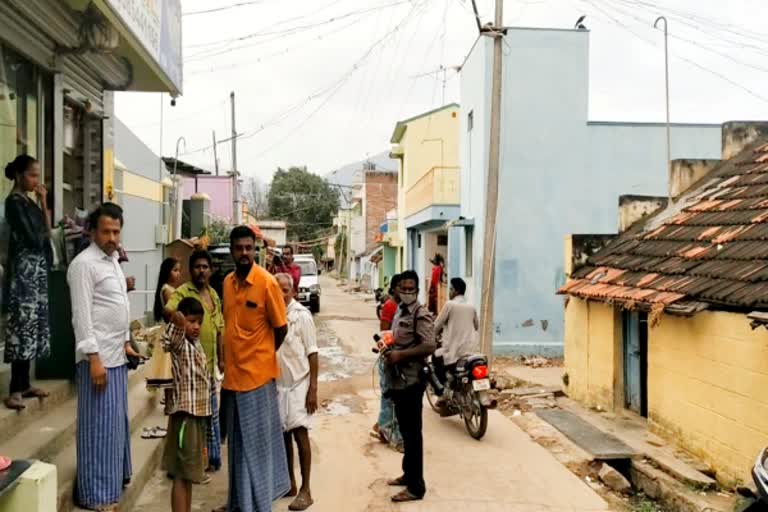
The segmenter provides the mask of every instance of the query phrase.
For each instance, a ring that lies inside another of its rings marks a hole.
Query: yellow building
[[[401,244],[395,267],[398,272],[408,269],[415,269],[424,280],[429,277],[430,261],[438,252],[448,259],[446,223],[459,217],[460,186],[459,145],[459,104],[450,104],[397,123],[391,138],[393,146],[391,157],[399,160],[397,227],[399,233],[397,238]],[[422,291],[426,292],[426,287],[422,285]]]
[[[758,452],[768,444],[768,332],[762,328],[768,321],[768,269],[768,164],[768,126],[731,123],[724,126],[724,159],[692,174],[691,167],[673,161],[673,205],[647,216],[593,254],[596,239],[575,235],[566,243],[571,280],[559,291],[566,295],[565,356],[568,395],[589,406],[647,416],[649,428],[707,462],[716,472],[718,480],[727,484],[750,481],[749,474]]]

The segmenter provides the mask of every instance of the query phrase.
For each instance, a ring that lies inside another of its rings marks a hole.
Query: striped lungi
[[[228,512],[271,512],[272,502],[284,496],[290,489],[290,484],[282,429],[280,420],[276,385],[273,381],[255,390],[247,392],[229,392],[221,394],[224,402],[222,410],[226,416],[225,421],[228,439],[229,475],[229,489]]]
[[[212,382],[211,405],[212,414],[208,422],[207,439],[208,461],[209,466],[215,470],[219,470],[221,466],[221,438],[220,423],[218,401],[218,393],[216,380],[214,378]]]
[[[127,389],[128,385],[128,371],[126,365],[107,369],[107,388],[100,392],[96,391],[91,380],[89,362],[82,361],[77,364],[77,474],[75,494],[76,503],[83,508],[93,509],[118,503],[121,497],[124,484],[131,478],[130,431],[129,426]]]

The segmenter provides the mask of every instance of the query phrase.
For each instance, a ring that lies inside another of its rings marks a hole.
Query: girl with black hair
[[[5,306],[8,316],[4,361],[11,364],[10,396],[3,401],[9,409],[20,410],[25,408],[23,398],[43,398],[49,395],[46,391],[32,386],[30,378],[31,362],[36,359],[48,357],[50,353],[50,331],[48,301],[48,275],[52,261],[50,238],[51,221],[47,209],[47,190],[41,183],[41,170],[37,160],[27,155],[19,155],[5,167],[5,177],[14,182],[14,187],[5,202],[5,215],[10,231],[8,254],[8,270],[5,282],[7,302]],[[28,196],[32,193],[36,194],[37,202]]]
[[[164,309],[167,302],[181,283],[181,269],[180,262],[175,258],[166,258],[161,265],[155,296],[153,314],[156,321],[161,322],[164,317]],[[162,388],[168,390],[172,388],[173,382],[171,356],[163,350],[161,346],[154,346],[148,372],[147,383],[147,388]]]

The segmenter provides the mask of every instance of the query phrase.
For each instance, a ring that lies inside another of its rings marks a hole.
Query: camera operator
[[[433,318],[429,310],[418,302],[419,282],[418,274],[413,271],[406,271],[400,275],[399,294],[401,300],[399,313],[393,325],[394,345],[384,356],[387,366],[390,387],[389,394],[395,404],[395,412],[404,443],[403,474],[388,483],[392,486],[402,486],[406,489],[392,497],[393,502],[404,502],[422,500],[426,491],[423,472],[422,404],[425,387],[422,370],[426,360],[436,349]]]

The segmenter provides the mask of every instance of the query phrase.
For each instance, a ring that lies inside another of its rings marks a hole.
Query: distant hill
[[[366,162],[372,162],[377,170],[386,171],[397,172],[398,168],[398,161],[389,157],[389,150],[360,161],[354,162],[343,166],[326,174],[325,177],[329,183],[341,186],[340,203],[341,208],[347,208],[351,190],[348,188],[360,180],[360,172]]]

